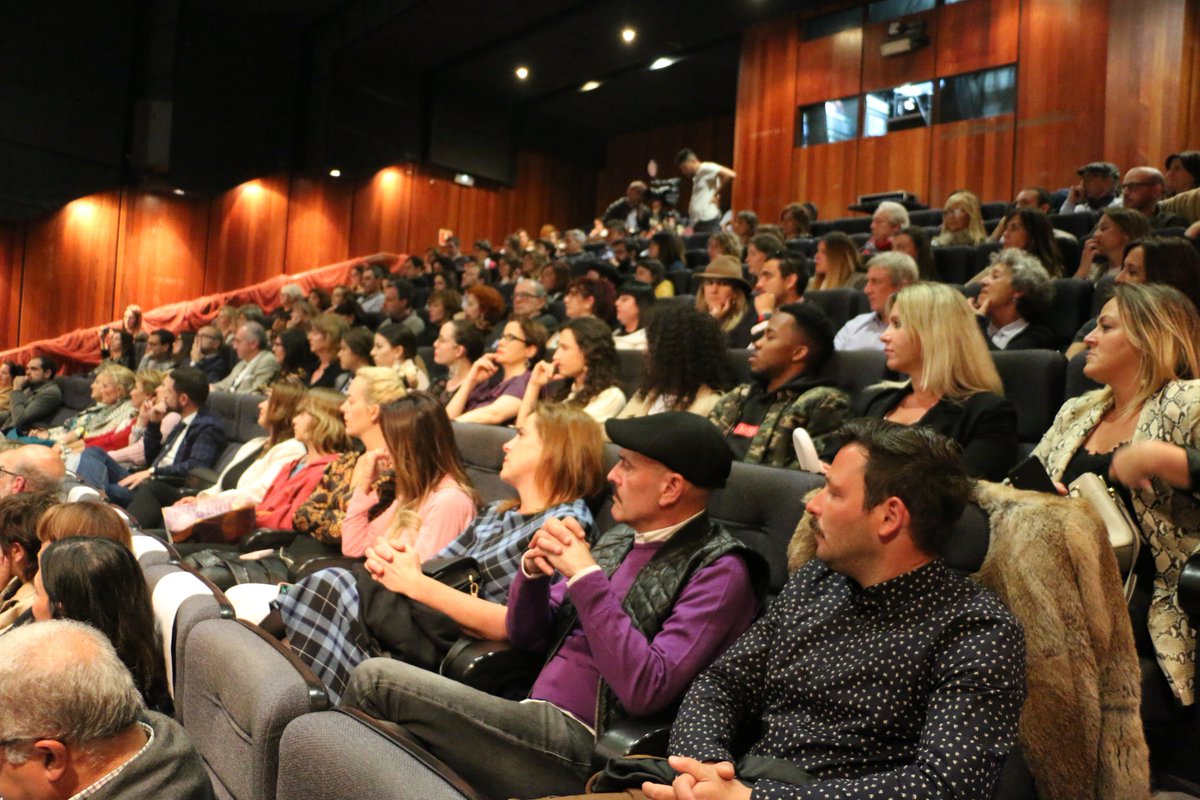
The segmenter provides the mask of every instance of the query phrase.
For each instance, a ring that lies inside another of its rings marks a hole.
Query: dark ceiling
[[[638,0],[442,0],[41,0],[17,4],[9,0],[0,12],[0,218],[28,218],[92,192],[130,183],[210,194],[255,176],[281,170],[323,172],[336,165],[347,175],[368,174],[387,164],[410,160],[431,162],[511,182],[513,153],[520,147],[542,148],[583,163],[600,165],[610,135],[734,112],[740,33],[747,25],[809,5],[803,0]],[[647,65],[660,56],[682,57],[666,70],[650,71]],[[628,25],[639,32],[633,44],[622,43],[619,32]],[[518,65],[531,70],[525,82],[513,76]],[[589,79],[602,82],[595,91],[579,91]]]

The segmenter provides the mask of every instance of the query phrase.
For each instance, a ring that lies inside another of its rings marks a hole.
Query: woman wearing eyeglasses
[[[546,328],[535,322],[514,317],[506,324],[493,353],[489,353],[476,360],[446,407],[447,414],[453,420],[486,424],[507,424],[517,417],[530,376],[529,364],[542,359],[547,337]]]

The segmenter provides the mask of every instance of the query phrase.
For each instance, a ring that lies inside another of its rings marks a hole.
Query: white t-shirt
[[[721,188],[720,165],[713,162],[702,162],[693,177],[693,186],[689,206],[689,217],[692,224],[717,219],[720,215],[720,210],[716,201]]]

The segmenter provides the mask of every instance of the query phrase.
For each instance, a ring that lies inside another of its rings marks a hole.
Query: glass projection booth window
[[[797,127],[798,139],[795,146],[805,146],[846,141],[856,138],[858,134],[858,120],[859,100],[856,96],[803,106],[798,109],[799,123]]]
[[[933,82],[906,84],[894,88],[865,94],[864,136],[873,137],[911,128],[928,126],[931,120],[933,92]]]
[[[926,11],[934,8],[937,0],[878,0],[868,5],[868,21],[877,22],[894,19]]]
[[[1015,64],[1004,67],[939,79],[937,122],[944,123],[989,117],[1015,112],[1016,70]]]

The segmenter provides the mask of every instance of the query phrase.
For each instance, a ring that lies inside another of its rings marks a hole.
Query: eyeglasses
[[[528,341],[508,333],[504,333],[498,338],[502,341],[510,343],[516,342],[517,343],[528,344]]]
[[[20,474],[0,466],[0,474],[8,475],[15,478],[24,478],[24,476]],[[5,743],[0,741],[0,747]]]
[[[1158,184],[1150,182],[1132,182],[1121,184],[1117,189],[1122,192],[1127,189],[1142,188],[1149,188],[1158,185]]]
[[[528,292],[514,292],[513,296],[516,298],[531,299],[537,299],[538,295],[534,293]]]

